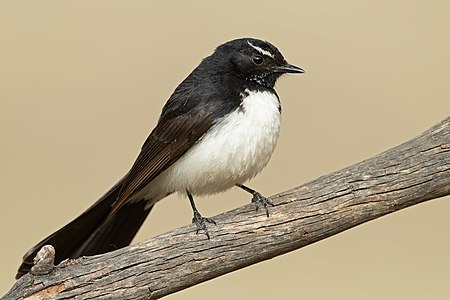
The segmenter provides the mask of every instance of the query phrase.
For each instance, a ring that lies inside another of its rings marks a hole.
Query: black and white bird
[[[253,195],[252,201],[266,209],[271,202],[259,193],[243,185],[247,181],[259,173],[267,164],[275,148],[280,130],[281,110],[279,98],[274,89],[276,80],[284,73],[304,73],[303,69],[287,63],[280,51],[268,42],[251,38],[242,38],[227,42],[217,47],[213,54],[205,58],[175,90],[163,108],[158,122],[143,145],[140,153],[130,171],[102,197],[77,218],[40,242],[26,253],[16,276],[18,279],[31,269],[35,255],[42,246],[50,244],[56,248],[56,264],[68,258],[104,253],[129,245],[155,203],[170,194],[177,192],[188,196],[194,213],[193,223],[209,237],[206,222],[215,222],[201,216],[194,203],[193,197],[221,192],[237,185]]]

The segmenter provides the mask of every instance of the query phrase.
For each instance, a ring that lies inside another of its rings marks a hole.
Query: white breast
[[[273,93],[265,92],[245,92],[249,95],[243,99],[241,107],[228,115],[214,125],[202,138],[198,143],[168,169],[155,179],[148,187],[148,196],[154,192],[164,193],[179,192],[184,194],[187,189],[194,195],[202,195],[220,192],[233,186],[237,183],[242,183],[253,177],[266,166],[275,148],[279,133],[281,119],[278,98]]]

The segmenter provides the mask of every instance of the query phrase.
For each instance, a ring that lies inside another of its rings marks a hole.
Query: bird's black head
[[[268,88],[273,88],[277,79],[283,74],[288,73],[304,73],[303,69],[287,63],[283,56],[277,48],[268,42],[252,38],[242,38],[227,42],[217,47],[214,53],[210,58],[219,61],[224,68],[223,72],[230,72],[246,80]]]

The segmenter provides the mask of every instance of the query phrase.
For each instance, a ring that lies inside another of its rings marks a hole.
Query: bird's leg
[[[203,217],[201,215],[197,209],[192,195],[189,191],[186,191],[193,211],[194,217],[193,215],[192,223],[195,223],[197,227],[197,235],[200,230],[203,230],[209,240],[210,238],[209,233],[206,226],[205,222],[207,222],[212,223],[216,225],[215,221],[211,219]]]
[[[265,197],[258,192],[242,184],[236,184],[236,186],[252,194],[253,195],[252,200],[252,202],[256,204],[256,209],[258,212],[259,206],[263,206],[266,212],[267,217],[269,217],[269,214],[268,205],[273,206],[274,206],[273,202],[268,198]]]

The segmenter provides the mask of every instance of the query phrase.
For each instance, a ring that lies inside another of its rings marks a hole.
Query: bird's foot
[[[256,211],[258,211],[260,207],[264,207],[267,217],[269,217],[269,212],[268,207],[269,205],[273,207],[274,205],[271,199],[266,197],[265,197],[258,192],[255,191],[251,193],[253,194],[252,202],[256,204]]]
[[[215,221],[209,218],[208,218],[201,216],[199,212],[195,211],[194,214],[192,221],[192,223],[196,224],[197,228],[197,229],[196,233],[198,234],[201,229],[205,234],[207,237],[209,241],[210,237],[206,224],[206,222],[211,223],[215,225],[217,225]]]

